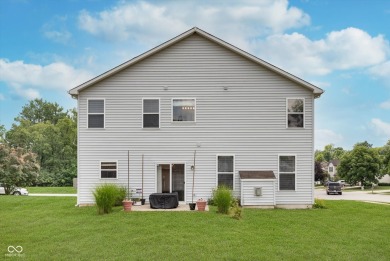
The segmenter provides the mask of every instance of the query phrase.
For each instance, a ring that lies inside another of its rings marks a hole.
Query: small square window
[[[113,161],[114,162],[101,162],[101,167],[100,165],[101,171],[101,178],[117,178],[117,162]]]
[[[172,121],[177,122],[183,122],[181,121],[190,122],[195,122],[195,118],[196,104],[195,99],[173,99],[172,102]]]

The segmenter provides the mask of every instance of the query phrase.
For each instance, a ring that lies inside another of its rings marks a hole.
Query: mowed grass
[[[77,189],[72,187],[29,187],[26,189],[30,192],[28,193],[39,194],[43,194],[47,193],[52,194],[75,194],[77,193]]]
[[[75,198],[61,197],[24,197],[0,196],[0,203],[0,257],[7,257],[8,246],[22,246],[24,260],[389,260],[390,206],[348,201],[324,201],[328,209],[288,210],[277,209],[273,210],[244,209],[242,220],[235,220],[226,215],[217,214],[213,206],[209,212],[123,212],[120,207],[115,208],[113,213],[108,215],[97,215],[95,207],[75,208]]]

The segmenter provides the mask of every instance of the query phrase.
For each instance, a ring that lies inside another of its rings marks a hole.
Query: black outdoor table
[[[156,193],[150,194],[149,198],[150,206],[153,209],[168,209],[177,208],[179,204],[178,195],[177,191],[173,193]]]

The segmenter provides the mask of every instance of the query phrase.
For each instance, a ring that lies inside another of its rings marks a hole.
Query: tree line
[[[344,149],[340,147],[336,147],[332,144],[326,145],[323,150],[315,150],[315,180],[324,182],[330,178],[326,170],[322,167],[335,160],[339,162],[336,176],[332,178],[335,180],[343,179],[350,184],[355,184],[360,183],[362,186],[374,183],[377,184],[379,179],[386,174],[390,174],[390,140],[382,147],[374,147],[369,143],[367,141],[356,143],[350,151]]]
[[[9,130],[6,130],[4,126],[0,124],[0,183],[7,184],[11,184],[8,189],[13,189],[10,187],[35,185],[44,186],[67,186],[72,185],[72,180],[77,174],[77,113],[75,109],[65,110],[56,103],[47,102],[41,99],[34,99],[24,106]]]

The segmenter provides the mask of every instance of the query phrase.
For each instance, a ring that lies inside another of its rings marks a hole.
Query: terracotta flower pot
[[[127,200],[123,200],[122,202],[124,210],[124,211],[128,212],[131,211],[132,205],[132,201]]]
[[[199,211],[205,211],[206,206],[207,202],[204,200],[198,200],[196,203],[198,210]]]

